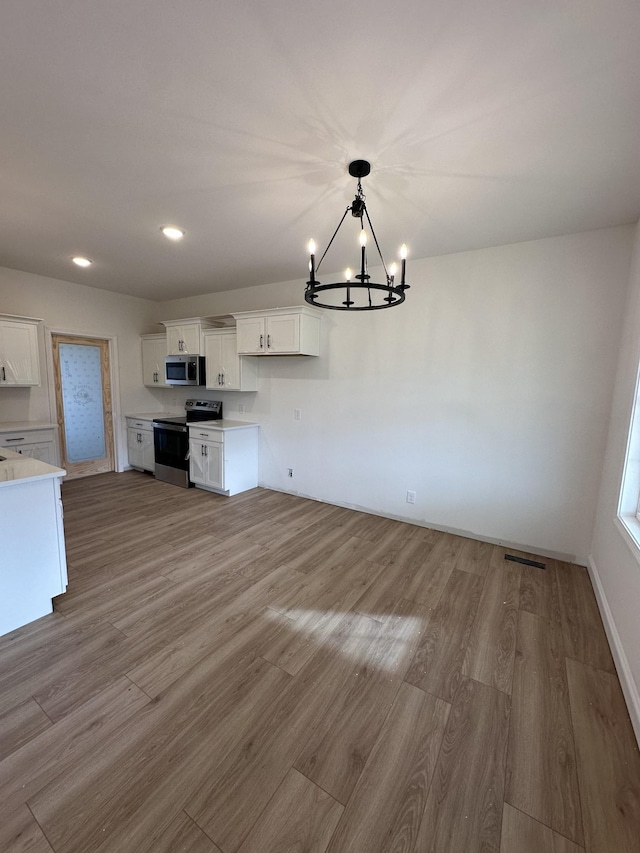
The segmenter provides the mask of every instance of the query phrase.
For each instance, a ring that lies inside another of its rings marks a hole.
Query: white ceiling
[[[388,263],[402,240],[416,258],[638,221],[640,210],[640,4],[638,0],[351,0],[184,0],[180,3],[154,0],[18,0],[2,3],[0,17],[0,265],[154,299],[165,299],[306,277],[306,240],[325,245],[356,188],[346,166],[354,157],[370,159],[373,173],[363,181],[369,211]],[[163,224],[177,224],[188,232],[182,244],[171,244],[158,231]],[[328,271],[358,263],[355,258],[326,257]],[[94,266],[82,271],[69,263],[75,253],[93,258]]]

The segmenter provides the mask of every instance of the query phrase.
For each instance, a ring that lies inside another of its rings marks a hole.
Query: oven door
[[[188,488],[190,484],[189,478],[188,441],[188,431],[182,426],[154,423],[154,448],[155,474],[156,478],[168,482]]]

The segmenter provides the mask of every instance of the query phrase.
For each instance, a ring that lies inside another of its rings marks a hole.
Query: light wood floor
[[[640,851],[640,758],[585,568],[548,561],[545,571],[504,560],[506,549],[260,489],[231,498],[180,489],[131,471],[74,481],[63,485],[70,582],[68,593],[57,600],[55,613],[0,640],[0,850],[7,853],[333,853],[628,853]]]

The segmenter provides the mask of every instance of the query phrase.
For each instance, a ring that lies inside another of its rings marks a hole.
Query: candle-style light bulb
[[[314,240],[310,238],[308,245],[308,250],[310,254],[309,268],[310,274],[310,281],[313,282],[315,281],[315,257],[316,245]]]
[[[390,265],[389,272],[392,283],[394,279],[397,272],[397,265],[395,262]]]
[[[347,268],[345,271],[345,279],[348,283],[350,281],[352,274],[352,272],[350,268]]]
[[[405,286],[406,256],[407,258],[407,246],[403,243],[400,248],[401,268],[401,286]]]
[[[358,276],[362,283],[364,283],[366,278],[366,254],[367,236],[366,232],[363,228],[360,233],[359,241],[361,248],[361,264],[360,275]]]

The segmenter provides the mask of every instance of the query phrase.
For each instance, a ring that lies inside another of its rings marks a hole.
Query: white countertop
[[[147,420],[151,421],[157,418],[166,417],[171,417],[184,415],[184,411],[162,411],[164,412],[146,413],[142,413],[126,414],[124,417],[142,420]]]
[[[0,437],[0,457],[4,457],[0,462],[0,487],[6,487],[18,483],[30,481],[62,477],[67,474],[65,470],[33,458],[27,457],[7,448],[2,447],[2,442]]]
[[[21,421],[19,422],[0,422],[0,433],[18,431],[25,431],[45,429],[57,428],[57,424],[46,422]]]
[[[260,424],[241,421],[237,421],[228,419],[219,419],[215,420],[191,422],[186,425],[191,429],[203,428],[205,429],[228,430],[233,430],[247,428],[258,428]]]

